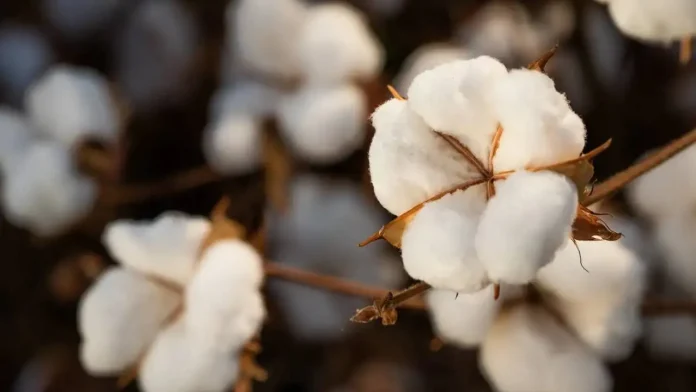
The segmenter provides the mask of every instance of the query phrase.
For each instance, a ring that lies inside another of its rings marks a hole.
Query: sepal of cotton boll
[[[132,270],[113,267],[102,274],[93,286],[88,289],[80,303],[78,313],[79,330],[83,340],[81,347],[81,362],[90,373],[102,375],[117,375],[136,362],[152,341],[167,318],[178,305],[179,295],[152,282]]]
[[[27,111],[39,130],[46,136],[62,143],[67,146],[73,146],[78,142],[85,139],[93,139],[101,141],[113,141],[116,137],[120,127],[117,111],[107,81],[95,71],[87,68],[82,68],[65,65],[56,65],[50,69],[27,90],[25,104]]]
[[[262,74],[284,78],[296,78],[300,73],[298,41],[307,16],[307,6],[298,0],[241,0],[235,3],[231,3],[226,12],[226,19],[228,26],[228,40],[233,46],[232,50],[243,65]]]
[[[3,175],[7,175],[30,146],[34,132],[29,123],[22,114],[7,107],[0,106],[0,165]]]
[[[139,369],[139,385],[144,392],[156,392],[160,391],[179,392],[195,392],[199,391],[216,392],[222,392],[235,382],[239,373],[239,365],[237,357],[231,353],[222,351],[212,350],[208,347],[203,347],[193,340],[182,321],[178,321],[168,327],[159,334],[147,353]]]
[[[645,327],[644,340],[648,350],[650,351],[651,356],[664,360],[693,361],[696,357],[696,322],[691,315],[665,315],[663,316],[654,316],[645,320]]]
[[[308,83],[323,85],[347,82],[354,80],[369,80],[377,76],[383,64],[385,55],[380,43],[370,30],[366,20],[359,12],[347,4],[337,3],[315,5],[308,10],[307,17],[299,35],[298,47],[301,70]]]
[[[484,199],[476,188],[463,191],[459,191],[425,204],[405,230],[402,240],[402,257],[405,269],[412,278],[424,281],[434,287],[465,293],[472,293],[480,290],[490,283],[487,273],[477,255],[474,245],[474,241],[480,215],[485,207]]]
[[[690,216],[685,216],[682,211],[682,215],[676,215],[668,216],[658,220],[655,230],[655,239],[658,248],[661,252],[663,261],[661,265],[670,281],[676,284],[676,286],[692,295],[696,295],[696,265],[693,261],[696,250],[696,242],[692,241],[696,233],[696,219]]]
[[[278,109],[279,130],[283,138],[295,154],[310,163],[324,165],[338,162],[346,158],[362,146],[366,136],[367,99],[359,88],[349,84],[333,87],[306,87],[283,98]]]
[[[210,246],[203,255],[197,272],[187,287],[185,298],[185,312],[184,317],[187,331],[200,347],[225,352],[239,350],[257,333],[266,314],[262,296],[259,290],[264,276],[261,257],[250,245],[239,240],[224,240]]]
[[[696,3],[690,0],[669,0],[658,2],[647,0],[634,1],[630,0],[610,0],[606,2],[612,18],[621,31],[625,34],[638,39],[649,41],[668,42],[696,34]]]
[[[541,72],[523,69],[509,71],[509,76],[492,88],[492,104],[503,131],[493,163],[497,171],[516,170],[553,164],[577,158],[581,154],[585,144],[585,127],[579,116],[573,112],[563,94],[557,91],[552,80]]]
[[[259,119],[243,114],[233,114],[223,116],[214,120],[205,128],[203,138],[203,150],[207,163],[217,172],[229,175],[244,174],[254,171],[262,165],[263,155],[263,129]]]
[[[371,118],[375,131],[368,153],[370,174],[375,194],[381,205],[394,215],[399,215],[436,194],[472,179],[478,178],[479,174],[472,166],[462,163],[462,157],[443,140],[435,134],[423,120],[409,108],[409,104],[404,100],[391,99],[376,109]]]
[[[498,123],[495,112],[491,111],[490,90],[499,82],[506,79],[508,73],[504,65],[491,57],[482,56],[469,60],[462,60],[446,63],[426,71],[416,76],[408,90],[408,106],[423,119],[433,130],[455,136],[475,154],[480,160],[485,161]]]
[[[276,107],[282,96],[281,91],[271,85],[255,81],[239,81],[225,88],[218,90],[211,100],[209,111],[210,118],[219,118],[224,117],[229,114],[242,114],[254,117],[266,117],[275,114]]]
[[[23,26],[10,24],[0,30],[0,96],[13,105],[20,106],[26,89],[52,62],[54,55],[49,43],[45,37],[36,29]]]
[[[142,221],[118,220],[111,222],[106,226],[102,239],[112,257],[126,267],[132,268],[144,274],[152,275],[176,284],[184,285],[190,280],[194,273],[198,252],[204,237],[210,232],[210,223],[206,218],[189,216],[179,212],[164,212],[153,221]]]
[[[110,18],[113,17],[118,9],[124,2],[117,0],[105,0],[96,2],[91,0],[41,0],[41,6],[44,14],[52,25],[63,34],[71,38],[78,39],[89,37],[108,24]]]
[[[496,390],[503,392],[525,392],[529,391],[542,392],[609,392],[613,386],[609,372],[599,358],[595,356],[569,332],[564,329],[547,311],[542,308],[530,305],[520,305],[505,311],[497,318],[481,346],[479,354],[480,365],[486,378]]]
[[[168,104],[177,103],[184,99],[194,81],[192,72],[197,60],[197,56],[200,45],[200,33],[194,15],[182,2],[166,0],[147,0],[139,3],[126,21],[120,34],[117,38],[115,54],[115,74],[123,93],[133,105],[135,110],[146,111]]]
[[[534,279],[538,270],[552,261],[555,253],[569,239],[571,226],[575,218],[578,202],[576,186],[564,176],[549,171],[535,172],[520,171],[512,174],[505,180],[496,182],[496,194],[489,201],[481,217],[475,240],[476,251],[491,281],[515,284],[524,284]]]
[[[426,71],[446,63],[458,60],[466,60],[472,55],[466,50],[451,44],[441,43],[427,44],[418,48],[408,56],[394,80],[394,86],[397,91],[407,91],[416,76]]]
[[[3,205],[6,218],[13,224],[27,229],[39,236],[51,236],[59,233],[83,217],[91,210],[97,195],[97,188],[92,180],[78,173],[72,162],[72,157],[69,150],[60,144],[48,142],[37,142],[27,149],[4,179],[2,191]]]

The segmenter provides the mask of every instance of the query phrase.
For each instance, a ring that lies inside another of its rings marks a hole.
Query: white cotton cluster
[[[364,238],[364,234],[380,224],[381,218],[379,207],[371,203],[358,184],[309,175],[303,175],[292,180],[291,187],[289,211],[283,214],[270,213],[269,220],[268,246],[274,260],[281,264],[343,278],[362,283],[391,289],[399,287],[403,282],[404,275],[399,266],[398,258],[387,253],[388,249],[379,246],[360,248],[355,245]],[[280,302],[291,333],[300,339],[314,341],[322,341],[338,339],[351,329],[348,319],[358,308],[368,305],[369,301],[340,295],[290,282],[271,280],[268,285],[272,295]]]
[[[668,0],[657,2],[650,0],[606,0],[601,2],[607,4],[608,10],[619,29],[627,35],[641,40],[661,42],[668,42],[696,35],[696,3],[691,0]]]
[[[198,56],[201,43],[200,34],[195,18],[191,11],[179,0],[146,0],[138,3],[126,20],[117,37],[114,53],[114,63],[117,82],[134,110],[141,111],[156,110],[164,105],[177,103],[184,99],[194,83],[194,67],[198,65]]]
[[[53,27],[68,38],[80,41],[88,39],[106,27],[125,2],[118,0],[103,0],[99,1],[85,0],[41,0],[41,7],[42,11]]]
[[[407,271],[413,277],[427,282],[435,287],[464,292],[473,292],[490,283],[524,284],[532,280],[538,269],[551,261],[556,251],[569,236],[570,226],[575,217],[578,200],[576,187],[568,178],[553,172],[524,170],[577,158],[584,147],[585,128],[583,122],[570,108],[563,95],[555,90],[553,82],[542,73],[528,70],[507,70],[499,61],[483,56],[470,60],[459,60],[441,65],[424,72],[415,78],[408,91],[408,100],[392,99],[378,108],[371,118],[376,132],[369,150],[370,172],[377,198],[386,209],[397,215],[443,191],[481,177],[477,170],[435,132],[450,135],[469,148],[478,160],[487,164],[493,137],[499,124],[504,128],[492,166],[495,172],[512,170],[517,172],[496,183],[496,195],[486,204],[485,183],[426,204],[406,229],[402,241],[402,254]],[[536,99],[527,99],[531,93]]]
[[[57,64],[29,87],[25,99],[26,115],[6,109],[0,109],[0,136],[2,143],[0,150],[0,166],[3,175],[2,202],[4,213],[12,224],[25,228],[40,236],[51,236],[61,232],[83,217],[90,211],[97,196],[97,185],[93,180],[78,172],[73,153],[81,141],[94,140],[108,143],[115,140],[120,126],[119,118],[106,80],[93,70]]]
[[[238,353],[259,330],[266,314],[260,289],[263,279],[262,257],[248,243],[232,239],[219,241],[207,248],[199,258],[199,249],[211,228],[209,220],[168,211],[151,222],[115,221],[106,228],[103,240],[108,250],[120,265],[105,272],[86,293],[80,304],[78,315],[81,338],[81,362],[90,373],[98,375],[118,375],[138,363],[140,387],[145,391],[174,391],[178,392],[223,391],[235,381],[239,370]]]
[[[471,54],[466,50],[451,44],[443,43],[431,43],[419,47],[406,58],[399,72],[394,79],[393,84],[397,91],[406,91],[414,79],[420,74],[428,70],[440,65],[457,60],[465,60],[471,58]]]
[[[26,26],[9,24],[0,29],[0,96],[6,102],[18,107],[21,105],[24,94],[29,85],[47,68],[54,58],[54,53],[46,37],[37,29]]]

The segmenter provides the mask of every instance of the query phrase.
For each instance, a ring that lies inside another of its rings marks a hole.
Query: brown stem
[[[684,37],[680,42],[680,63],[684,65],[688,64],[692,56],[692,37]]]
[[[647,316],[672,315],[677,314],[691,314],[696,315],[696,302],[692,300],[676,300],[654,299],[646,299],[642,305],[642,315]]]
[[[392,296],[391,301],[390,299],[391,306],[396,307],[402,304],[404,304],[411,299],[431,289],[433,287],[428,284],[424,282],[419,282],[403,290]]]
[[[651,154],[646,158],[636,163],[599,184],[594,187],[592,194],[587,196],[583,201],[583,205],[588,206],[597,202],[609,196],[640,176],[651,170],[675,155],[692,145],[696,140],[696,129],[694,129],[681,137],[671,142],[659,150]]]

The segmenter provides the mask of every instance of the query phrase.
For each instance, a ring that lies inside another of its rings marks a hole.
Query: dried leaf
[[[396,324],[396,323],[398,319],[398,313],[395,307],[388,307],[384,309],[383,310],[381,314],[382,325],[387,326]]]
[[[370,305],[357,310],[355,315],[351,317],[350,321],[358,323],[368,323],[374,321],[380,317],[380,313],[378,309],[375,305]]]
[[[600,240],[615,241],[621,238],[622,234],[613,231],[593,212],[583,205],[579,205],[576,218],[572,226],[572,231],[573,239],[579,241],[596,241]]]
[[[558,48],[558,44],[551,49],[545,53],[538,59],[531,63],[527,67],[528,69],[541,72],[545,72],[545,67],[548,62],[555,54]]]

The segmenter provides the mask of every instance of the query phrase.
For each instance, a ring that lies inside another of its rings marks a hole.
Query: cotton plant
[[[108,145],[116,139],[120,126],[117,110],[106,80],[93,70],[65,65],[55,65],[30,86],[25,96],[26,113],[22,113],[5,108],[0,111],[0,132],[3,147],[0,151],[0,166],[2,170],[2,204],[5,217],[14,225],[25,228],[39,236],[53,236],[67,229],[90,211],[98,196],[98,186],[95,181],[78,170],[75,156],[82,142],[97,141]]]
[[[165,212],[152,221],[116,220],[107,226],[103,235],[104,246],[119,264],[105,271],[84,295],[78,310],[79,331],[82,338],[80,360],[90,374],[100,376],[117,376],[136,369],[140,388],[145,391],[225,391],[241,377],[244,370],[243,357],[249,343],[260,330],[266,311],[260,288],[264,277],[262,258],[254,247],[241,239],[241,235],[230,235],[210,241],[215,235],[215,226],[209,219],[176,212]]]
[[[359,185],[342,180],[333,180],[309,174],[297,176],[291,183],[289,208],[285,214],[270,211],[268,239],[273,260],[281,264],[300,269],[351,280],[359,283],[393,289],[404,283],[404,276],[397,257],[387,253],[388,249],[377,247],[364,251],[355,246],[365,232],[379,224],[381,215],[379,208],[368,200]],[[346,316],[367,302],[363,299],[348,297],[295,283],[282,281],[270,281],[269,286],[270,292],[280,303],[291,333],[299,339],[307,341],[329,341],[341,338],[350,330]]]

